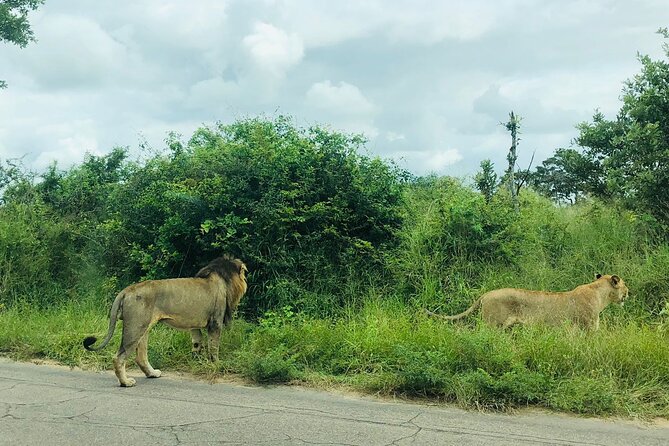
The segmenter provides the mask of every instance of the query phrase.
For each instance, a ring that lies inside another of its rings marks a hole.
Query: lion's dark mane
[[[231,282],[235,276],[239,274],[242,264],[240,260],[236,259],[229,255],[225,255],[211,261],[210,263],[198,271],[194,277],[199,278],[207,278],[213,273],[217,274],[227,282]]]

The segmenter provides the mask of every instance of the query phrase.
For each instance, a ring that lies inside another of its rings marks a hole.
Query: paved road
[[[296,387],[251,387],[227,383],[212,384],[168,377],[152,380],[140,378],[136,388],[119,388],[111,372],[95,373],[45,365],[18,363],[0,358],[0,445],[7,445],[183,445],[217,444],[244,445],[542,445],[669,445],[669,424],[661,427],[537,413],[517,415],[483,414],[451,408],[388,401],[322,392]]]

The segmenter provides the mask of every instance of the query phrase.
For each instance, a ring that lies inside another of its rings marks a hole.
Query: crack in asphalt
[[[5,412],[0,418],[0,419],[11,418],[16,418],[11,414],[12,406],[10,403],[5,403],[3,402],[2,404],[6,405]]]
[[[314,442],[308,441],[298,437],[294,437],[287,434],[283,433],[289,441],[298,441],[308,445],[325,446],[360,446],[357,444],[344,443],[334,442]]]
[[[402,424],[413,426],[417,430],[412,434],[401,437],[394,440],[386,446],[397,446],[401,440],[412,439],[412,443],[415,442],[417,436],[423,429],[422,427],[417,425],[414,420],[420,416],[425,412],[421,411],[405,423]]]
[[[414,420],[422,414],[420,413],[407,422],[392,422],[363,419],[354,418],[342,415],[330,414],[326,412],[316,410],[313,412],[320,412],[332,419],[356,423],[377,425],[395,427],[407,427],[408,423],[420,430],[407,437],[409,438],[416,435],[421,431],[427,431],[437,433],[454,433],[462,435],[484,437],[495,439],[512,439],[523,442],[533,444],[559,444],[567,446],[607,446],[601,443],[581,442],[549,437],[491,431],[483,431],[457,427],[449,428],[427,427],[417,425]],[[286,412],[310,415],[311,409],[293,409]],[[404,438],[400,438],[398,441]]]
[[[66,419],[73,420],[80,417],[86,418],[87,422],[90,418],[86,416],[91,413],[97,409],[97,407],[94,407],[90,409],[81,413],[76,414],[72,415],[56,416],[51,417],[54,419]]]
[[[140,431],[174,429],[179,429],[212,423],[219,423],[226,424],[235,421],[264,415],[264,413],[257,413],[242,416],[214,419],[173,424],[152,424],[140,425],[113,423],[91,421],[89,420],[83,423],[72,423],[75,425],[84,425],[115,428],[126,428]],[[57,424],[62,420],[67,419],[74,421],[79,421],[75,419],[78,416],[86,415],[96,409],[94,408],[81,414],[70,416],[63,416],[53,417],[49,419],[41,419],[39,421]],[[16,418],[23,420],[30,420],[34,418]]]
[[[34,403],[11,403],[1,402],[1,404],[7,405],[6,412],[0,419],[6,418],[10,418],[14,420],[37,420],[41,421],[56,420],[74,420],[81,417],[89,420],[88,414],[92,413],[97,408],[95,407],[83,412],[71,415],[48,415],[51,417],[46,420],[39,416],[19,416],[11,412],[18,407],[31,407],[48,406],[81,399],[82,398],[77,398],[68,400],[50,403],[49,402],[40,404]]]
[[[143,428],[131,427],[131,430],[148,436],[153,439],[158,440],[162,443],[167,439],[163,436],[159,436],[154,434],[155,429],[147,429]],[[172,433],[168,431],[167,435],[172,435]],[[163,431],[163,429],[158,429],[158,431]]]
[[[14,389],[20,385],[24,384],[25,383],[17,382],[8,387],[2,388],[0,388],[0,392],[9,391]]]
[[[171,434],[175,436],[174,437],[176,441],[175,445],[178,446],[182,444],[182,442],[179,436],[179,434],[176,427],[170,427]],[[182,431],[183,433],[183,428]]]
[[[70,402],[75,401],[81,400],[89,398],[89,395],[84,395],[80,397],[75,397],[69,398],[62,400],[46,402],[19,403],[9,403],[4,401],[0,401],[7,404],[11,404],[15,406],[22,407],[33,407],[46,406],[57,405]]]

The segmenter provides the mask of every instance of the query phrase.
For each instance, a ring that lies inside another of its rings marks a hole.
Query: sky
[[[474,175],[483,159],[492,159],[499,174],[504,170],[511,137],[502,125],[512,110],[522,118],[518,166],[525,169],[533,155],[535,166],[559,148],[572,146],[577,124],[589,120],[597,109],[612,120],[619,109],[623,82],[640,71],[637,53],[663,59],[662,40],[656,29],[669,26],[668,0],[360,0],[356,1],[284,0],[119,0],[113,1],[49,0],[29,17],[37,40],[24,49],[0,42],[0,76],[9,86],[0,92],[0,159],[21,158],[25,166],[40,172],[55,161],[62,170],[82,161],[85,153],[104,155],[117,146],[128,147],[133,157],[142,145],[161,150],[168,131],[178,132],[186,139],[200,126],[258,116],[290,115],[298,127],[320,125],[339,131],[364,134],[368,139],[365,154],[395,160],[399,166],[419,175],[432,173],[466,177]]]

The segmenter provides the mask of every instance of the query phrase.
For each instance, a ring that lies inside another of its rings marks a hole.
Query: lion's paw
[[[158,369],[154,369],[152,374],[147,377],[150,378],[158,378],[162,376],[162,374],[161,370]]]
[[[122,382],[120,383],[121,387],[132,387],[136,385],[136,380],[132,378],[128,378],[125,382]]]

